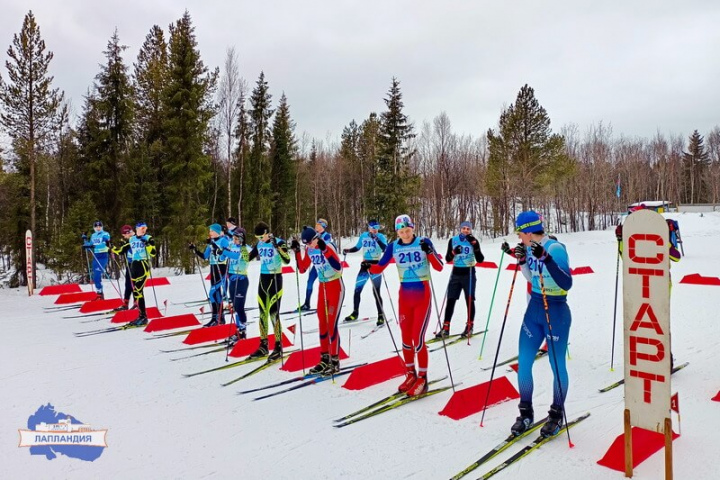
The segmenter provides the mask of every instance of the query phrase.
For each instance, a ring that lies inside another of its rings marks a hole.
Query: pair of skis
[[[559,430],[557,434],[552,436],[546,436],[540,435],[527,445],[500,464],[479,478],[485,480],[490,478],[501,471],[507,468],[553,439],[559,436],[568,429],[573,427],[590,416],[589,412],[569,421],[569,422]],[[530,426],[523,434],[516,436],[512,434],[491,450],[463,470],[452,477],[451,480],[458,480],[462,478],[512,446],[520,440],[538,429],[546,421],[543,419]]]
[[[456,344],[460,343],[468,339],[468,336],[456,335],[451,335],[446,337],[444,346],[442,345],[429,349],[430,353],[441,350],[446,347]],[[486,332],[486,330],[482,330],[484,331],[480,331],[472,333],[469,338],[472,338],[478,335],[482,334]],[[440,338],[436,340],[438,341],[433,343],[440,342]]]
[[[408,396],[404,393],[399,392],[388,396],[374,403],[333,421],[336,423],[332,426],[336,428],[341,428],[378,415],[423,398],[441,393],[452,388],[452,386],[448,386],[429,390],[425,393],[415,396]],[[436,384],[448,378],[446,376],[439,379],[429,381],[428,386]]]
[[[624,378],[610,385],[599,390],[600,393],[604,393],[619,387],[625,383]],[[671,374],[673,374],[689,365],[689,361],[684,363],[676,366],[671,369]]]

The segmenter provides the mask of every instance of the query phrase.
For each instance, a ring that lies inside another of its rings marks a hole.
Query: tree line
[[[720,202],[720,126],[702,136],[696,129],[689,137],[657,135],[649,139],[614,135],[611,127],[600,122],[581,132],[577,125],[566,125],[553,133],[550,117],[528,84],[521,87],[514,102],[500,112],[498,124],[477,136],[456,134],[445,112],[417,126],[405,115],[400,80],[392,77],[382,112],[369,112],[366,118],[348,121],[337,142],[298,135],[289,100],[283,92],[276,102],[263,71],[252,85],[241,75],[237,51],[228,47],[223,68],[209,68],[202,59],[189,12],[167,27],[152,26],[132,63],[116,29],[103,51],[105,59],[83,99],[81,111],[73,116],[71,102],[53,82],[51,50],[46,47],[33,12],[28,13],[8,49],[4,75],[0,75],[0,134],[9,139],[8,148],[0,151],[0,243],[4,263],[16,267],[10,285],[24,284],[23,235],[28,228],[36,235],[36,259],[61,273],[82,272],[85,264],[78,247],[80,233],[88,230],[94,220],[101,219],[112,233],[123,224],[144,220],[158,241],[157,264],[190,272],[194,264],[185,244],[205,237],[207,225],[234,215],[248,231],[262,219],[279,235],[289,237],[320,217],[327,218],[336,237],[357,235],[373,217],[391,230],[393,219],[398,213],[410,213],[423,234],[444,237],[453,234],[461,220],[472,220],[478,233],[492,237],[509,234],[517,211],[533,207],[544,214],[550,231],[558,233],[609,227],[627,203],[657,198],[677,203]]]

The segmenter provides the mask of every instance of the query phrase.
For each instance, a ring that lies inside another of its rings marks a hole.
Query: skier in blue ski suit
[[[571,322],[571,315],[566,296],[573,284],[567,251],[563,244],[546,236],[541,216],[535,211],[526,211],[519,214],[516,220],[516,231],[521,241],[513,250],[523,275],[532,286],[530,297],[524,317],[519,337],[518,380],[520,395],[520,415],[510,431],[517,435],[522,433],[534,422],[534,413],[532,405],[533,386],[532,366],[539,348],[545,339],[548,345],[550,365],[554,375],[553,403],[550,408],[547,421],[540,431],[543,436],[551,436],[558,433],[563,423],[564,404],[569,382],[565,359]],[[505,243],[503,250],[510,248]]]
[[[111,246],[110,241],[111,238],[109,233],[103,230],[103,225],[101,221],[96,221],[93,226],[95,231],[89,239],[85,234],[81,235],[84,242],[83,247],[91,253],[93,258],[92,266],[93,278],[98,299],[104,299],[103,291],[102,279],[105,274],[108,261],[108,252]]]
[[[356,252],[363,248],[363,264],[368,265],[377,264],[387,246],[388,242],[384,234],[379,232],[380,226],[378,220],[369,220],[368,225],[368,231],[361,234],[355,246],[348,249],[343,249],[342,253],[345,255]],[[368,280],[372,281],[374,296],[378,314],[377,325],[382,325],[385,321],[385,317],[383,311],[383,304],[380,292],[382,277],[381,275],[370,275],[369,270],[361,264],[360,270],[357,276],[355,285],[353,309],[352,313],[344,319],[345,323],[357,320],[359,313],[359,306],[362,292]]]
[[[210,321],[203,326],[208,327],[226,323],[225,322],[223,307],[223,299],[226,287],[227,262],[227,258],[222,255],[222,251],[230,245],[230,242],[223,232],[221,225],[215,223],[209,226],[208,238],[206,241],[207,245],[204,252],[199,251],[197,247],[191,243],[188,246],[196,255],[204,260],[209,260],[210,265],[211,287],[208,294],[212,309],[212,315]]]
[[[310,303],[313,291],[315,281],[318,279],[318,275],[314,265],[309,272],[306,290],[306,295],[304,304],[301,306],[301,310],[306,311],[311,309]],[[327,230],[328,224],[327,220],[320,218],[315,225],[315,229],[325,243],[331,244],[335,249],[336,247],[331,235]]]

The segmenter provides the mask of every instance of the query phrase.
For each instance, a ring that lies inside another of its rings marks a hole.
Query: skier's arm
[[[128,241],[124,240],[121,244],[112,248],[112,252],[117,255],[121,255],[126,252],[130,249],[130,245]]]
[[[307,251],[303,252],[302,250],[296,250],[295,255],[296,263],[299,273],[304,274],[309,268],[311,263],[309,255],[307,255]]]
[[[385,250],[383,255],[380,259],[377,264],[372,265],[368,270],[371,274],[381,274],[387,266],[393,257],[394,243],[390,243]]]
[[[452,262],[454,258],[454,254],[452,244],[452,240],[451,238],[448,242],[448,246],[445,258],[446,262]]]
[[[322,252],[325,257],[332,268],[337,271],[341,271],[342,267],[338,256],[333,246],[328,244]]]
[[[273,239],[273,244],[277,251],[280,256],[281,260],[284,264],[290,264],[290,256],[287,244],[281,240]]]
[[[561,289],[568,291],[572,286],[572,277],[569,265],[569,260],[565,249],[560,243],[553,243],[547,251],[548,255],[544,262],[544,264],[553,279]]]
[[[378,233],[376,240],[376,242],[382,251],[384,252],[387,247],[387,238],[382,233]]]
[[[257,245],[257,243],[252,249],[249,255],[248,260],[249,261],[251,261],[258,257],[259,253]]]
[[[145,243],[145,247],[149,257],[155,257],[157,252],[156,253],[156,248],[154,239],[150,236],[146,235],[142,237],[143,242]]]

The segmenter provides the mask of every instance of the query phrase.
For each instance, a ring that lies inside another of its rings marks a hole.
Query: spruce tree
[[[238,116],[234,133],[236,148],[234,152],[234,160],[237,166],[232,176],[233,186],[233,190],[238,192],[238,199],[237,208],[239,225],[245,225],[247,229],[249,224],[245,222],[245,215],[249,215],[246,206],[246,199],[249,199],[249,193],[245,192],[246,182],[246,169],[249,165],[250,141],[251,132],[246,103],[247,97],[245,91],[241,90],[238,102]]]
[[[169,56],[169,75],[162,95],[163,127],[165,138],[162,170],[169,216],[166,226],[162,232],[170,248],[171,258],[180,259],[180,264],[188,273],[192,265],[192,257],[186,246],[187,241],[203,235],[206,229],[209,181],[212,176],[209,159],[204,150],[208,132],[209,122],[214,114],[212,100],[217,81],[217,70],[210,73],[201,59],[190,15],[186,10],[182,18],[170,27]]]
[[[25,230],[29,228],[37,239],[41,237],[36,225],[36,169],[39,158],[46,150],[48,138],[51,134],[56,113],[64,95],[56,88],[52,88],[53,76],[49,75],[49,67],[54,55],[51,51],[46,51],[46,47],[33,13],[29,11],[24,18],[20,34],[13,35],[13,41],[7,51],[9,59],[5,62],[9,81],[0,83],[0,121],[12,141],[15,168],[22,178],[20,193],[21,202],[18,206],[18,215],[15,222],[16,233],[14,249],[18,252],[22,250]],[[26,276],[22,259],[17,255],[16,271],[15,276],[20,275],[23,284]]]
[[[271,168],[268,152],[271,137],[270,122],[273,113],[268,84],[262,71],[250,96],[251,107],[248,113],[250,133],[250,150],[244,174],[243,193],[245,213],[243,217],[250,228],[258,221],[269,221],[271,210],[270,182]]]
[[[398,214],[409,213],[414,204],[413,197],[419,184],[418,179],[410,170],[410,162],[414,152],[411,148],[410,142],[415,136],[413,132],[414,128],[403,111],[402,94],[400,90],[400,82],[394,77],[385,102],[387,110],[381,114],[379,132],[379,147],[377,159],[374,199],[374,213],[383,225],[391,225]]]
[[[699,134],[698,130],[694,130],[693,134],[689,138],[688,151],[683,153],[683,164],[685,172],[685,189],[684,202],[691,204],[707,200],[703,183],[709,163],[709,155],[704,146],[704,138]]]
[[[122,210],[125,198],[124,188],[127,183],[126,173],[132,139],[134,102],[132,89],[127,71],[128,67],[123,63],[122,52],[128,47],[121,45],[117,29],[108,43],[105,51],[106,63],[101,66],[101,70],[95,78],[94,93],[89,100],[90,113],[93,117],[92,128],[88,129],[83,139],[82,147],[86,165],[86,179],[92,199],[101,218],[111,228],[118,227],[122,216]]]
[[[294,136],[295,125],[290,116],[289,106],[284,92],[281,97],[273,123],[270,154],[271,162],[271,182],[270,186],[272,199],[271,212],[271,226],[274,232],[286,237],[295,224],[292,209],[295,197],[295,176],[296,140]]]
[[[162,172],[164,141],[164,129],[163,92],[169,77],[167,44],[164,32],[159,26],[155,25],[146,36],[134,64],[133,83],[135,98],[135,150],[129,165],[127,190],[130,193],[128,219],[142,219],[157,230],[162,230],[165,226],[170,213],[165,207],[164,182],[160,181]]]

